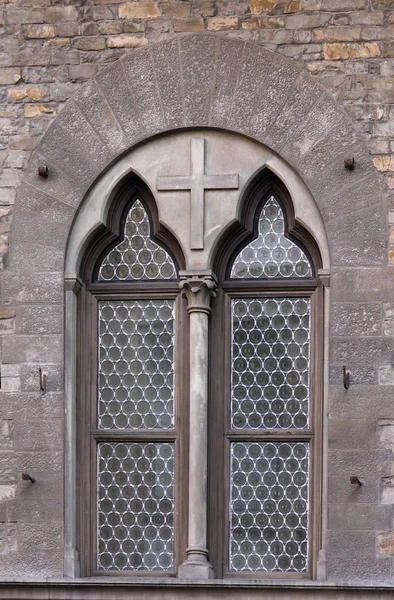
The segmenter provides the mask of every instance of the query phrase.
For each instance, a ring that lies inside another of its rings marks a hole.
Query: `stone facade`
[[[254,139],[287,162],[313,196],[323,219],[330,251],[331,307],[328,377],[328,451],[325,458],[327,511],[323,517],[326,537],[320,561],[322,581],[342,581],[344,586],[373,584],[377,595],[379,586],[393,586],[393,516],[393,325],[394,205],[393,113],[394,99],[394,4],[389,0],[281,0],[161,2],[18,0],[1,2],[3,46],[0,55],[1,132],[0,247],[4,268],[1,285],[0,328],[2,347],[0,406],[0,572],[3,579],[61,578],[64,572],[63,473],[64,393],[64,257],[74,215],[100,174],[124,152],[156,135],[190,127],[226,129]],[[47,393],[39,391],[38,367],[47,374]],[[350,369],[350,389],[343,389],[342,365]],[[31,472],[37,480],[33,486],[19,477],[22,471]],[[49,168],[49,179],[38,178],[37,168],[45,163]],[[355,171],[344,170],[343,159],[355,157]],[[352,474],[362,479],[361,488],[349,483]],[[12,596],[6,587],[3,598]]]

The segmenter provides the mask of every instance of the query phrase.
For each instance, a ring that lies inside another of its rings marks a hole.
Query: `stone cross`
[[[164,191],[190,190],[190,248],[194,250],[200,250],[204,248],[204,200],[205,190],[224,189],[238,189],[239,185],[238,179],[238,175],[209,175],[205,174],[204,154],[205,146],[205,142],[204,138],[191,138],[191,174],[187,176],[179,176],[157,177],[157,190]]]

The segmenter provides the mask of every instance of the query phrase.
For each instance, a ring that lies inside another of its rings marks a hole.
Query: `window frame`
[[[87,251],[81,264],[82,287],[78,297],[77,321],[78,347],[77,381],[79,381],[77,397],[77,488],[79,492],[77,499],[78,524],[77,529],[77,545],[79,552],[81,576],[108,577],[175,577],[179,566],[186,557],[188,492],[187,480],[188,452],[188,424],[189,414],[187,398],[189,370],[188,320],[185,304],[179,292],[179,271],[184,265],[183,254],[174,236],[159,223],[156,203],[148,187],[134,175],[123,182],[114,192],[107,220],[107,227],[95,232],[86,245]],[[98,308],[100,300],[145,300],[150,299],[174,299],[175,327],[174,429],[165,430],[129,429],[121,430],[99,429],[97,424],[98,410]],[[98,443],[105,442],[173,442],[175,455],[174,478],[174,567],[171,571],[125,570],[98,570],[97,565],[97,453]],[[130,208],[137,199],[141,201],[147,213],[150,224],[151,238],[168,252],[174,261],[177,273],[177,279],[151,281],[147,280],[127,281],[99,281],[97,277],[100,263],[111,248],[120,243],[126,219]]]
[[[323,344],[324,334],[324,317],[323,286],[316,275],[321,265],[321,257],[315,240],[295,219],[293,204],[288,190],[280,180],[267,169],[263,169],[251,182],[240,200],[238,221],[229,228],[218,242],[215,268],[218,275],[218,295],[212,302],[212,315],[210,333],[210,368],[215,377],[210,376],[209,433],[209,498],[209,541],[210,559],[217,577],[233,579],[316,579],[318,555],[321,546],[322,526],[323,388],[324,366]],[[230,430],[231,392],[231,298],[264,298],[281,296],[309,297],[311,301],[310,400],[310,417],[308,430]],[[271,572],[255,571],[235,572],[229,570],[229,545],[230,443],[236,439],[246,441],[308,441],[310,454],[309,475],[308,540],[309,546],[307,571],[302,573],[292,572]],[[230,270],[236,255],[251,241],[257,237],[259,215],[262,208],[271,196],[275,197],[283,212],[285,224],[285,234],[304,250],[312,265],[313,278],[295,279],[231,279]],[[217,339],[223,340],[223,352],[213,352]]]

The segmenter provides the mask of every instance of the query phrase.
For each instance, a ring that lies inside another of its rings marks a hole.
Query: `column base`
[[[208,560],[208,553],[206,549],[194,548],[187,548],[187,558],[183,564],[178,567],[178,578],[183,579],[212,579],[215,577],[213,569]]]

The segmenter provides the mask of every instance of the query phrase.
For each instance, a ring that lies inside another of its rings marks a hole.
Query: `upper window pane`
[[[136,200],[129,211],[125,224],[124,237],[123,241],[110,251],[104,259],[100,267],[98,279],[102,281],[133,280],[147,280],[172,279],[176,277],[176,271],[174,263],[170,255],[150,238],[151,233],[149,219],[147,214],[141,202]]]
[[[279,204],[273,196],[263,206],[260,216],[258,227],[258,237],[250,243],[237,255],[231,270],[231,278],[243,279],[258,278],[266,279],[279,278],[300,278],[313,276],[309,260],[303,251],[292,241],[284,236],[285,228],[284,216]]]

